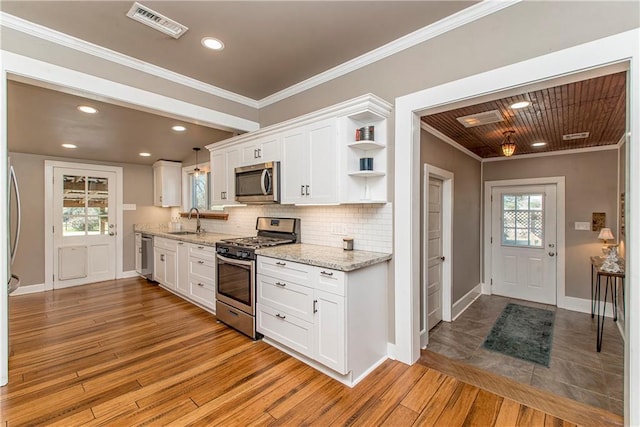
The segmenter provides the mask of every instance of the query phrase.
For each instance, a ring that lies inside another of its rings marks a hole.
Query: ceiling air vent
[[[127,14],[127,16],[133,19],[170,36],[177,39],[185,33],[188,29],[188,27],[178,23],[155,11],[137,2],[135,2]]]
[[[580,133],[566,134],[562,137],[564,141],[588,138],[590,134],[589,132],[582,132]]]
[[[485,112],[464,116],[456,119],[467,128],[479,126],[498,122],[505,121],[501,114],[498,110],[493,110]]]

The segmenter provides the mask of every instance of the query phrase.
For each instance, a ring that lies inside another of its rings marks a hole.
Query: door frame
[[[429,176],[442,180],[442,253],[445,258],[442,268],[441,299],[442,313],[442,320],[448,322],[452,321],[452,281],[453,221],[453,196],[454,174],[448,171],[426,163],[423,166],[423,213],[422,222],[423,228],[422,240],[423,254],[422,261],[423,267],[427,265],[428,255],[428,213],[429,195],[428,186]],[[424,301],[420,302],[425,305],[425,331],[421,331],[421,347],[425,348],[428,343],[429,328],[427,311],[428,303],[428,268],[423,268],[422,287],[424,287]]]
[[[123,277],[123,219],[123,167],[93,164],[69,162],[45,160],[44,181],[44,202],[45,208],[44,217],[45,231],[44,235],[45,249],[45,275],[44,290],[52,290],[54,282],[53,278],[54,272],[54,255],[55,251],[53,233],[53,213],[54,195],[53,180],[54,168],[88,169],[111,172],[115,173],[116,177],[115,189],[116,211],[116,231],[115,278],[118,279]]]
[[[491,282],[492,274],[492,252],[491,248],[492,210],[491,196],[494,188],[520,186],[547,185],[551,184],[556,186],[556,257],[557,261],[556,270],[556,304],[558,308],[575,309],[575,303],[569,300],[576,298],[565,297],[565,176],[549,177],[488,181],[484,181],[483,214],[484,222],[483,226],[484,232],[483,242],[484,268],[484,274],[481,286],[483,294],[492,294]]]

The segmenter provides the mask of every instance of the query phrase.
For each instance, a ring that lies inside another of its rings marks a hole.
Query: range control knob
[[[229,249],[225,247],[219,247],[218,249],[217,247],[217,252],[221,254],[225,254],[229,252]]]
[[[249,255],[249,253],[245,251],[239,251],[238,254],[239,257],[242,258],[247,258]]]

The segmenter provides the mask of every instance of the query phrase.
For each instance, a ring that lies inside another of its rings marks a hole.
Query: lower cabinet
[[[290,350],[292,354],[303,356],[302,360],[315,366],[329,368],[328,374],[348,385],[354,385],[387,357],[387,319],[386,262],[347,273],[299,263],[259,256],[257,264],[257,331],[264,335],[267,341]]]
[[[135,234],[135,270],[138,274],[142,275],[143,274],[142,269],[142,234],[137,232]]]
[[[194,303],[210,311],[215,312],[215,290],[216,270],[215,247],[182,242],[170,239],[155,237],[154,242],[154,279],[165,288]]]

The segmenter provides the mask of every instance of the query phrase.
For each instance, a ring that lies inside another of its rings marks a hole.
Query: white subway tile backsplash
[[[229,216],[228,221],[202,220],[202,227],[207,231],[242,236],[250,236],[256,234],[255,227],[257,216],[296,217],[301,219],[301,241],[305,243],[341,247],[343,237],[353,237],[355,249],[382,252],[392,252],[392,205],[388,203],[383,205],[351,205],[329,206],[303,206],[267,205],[225,208]],[[195,220],[190,221],[182,218],[183,227],[188,229],[195,228]]]

